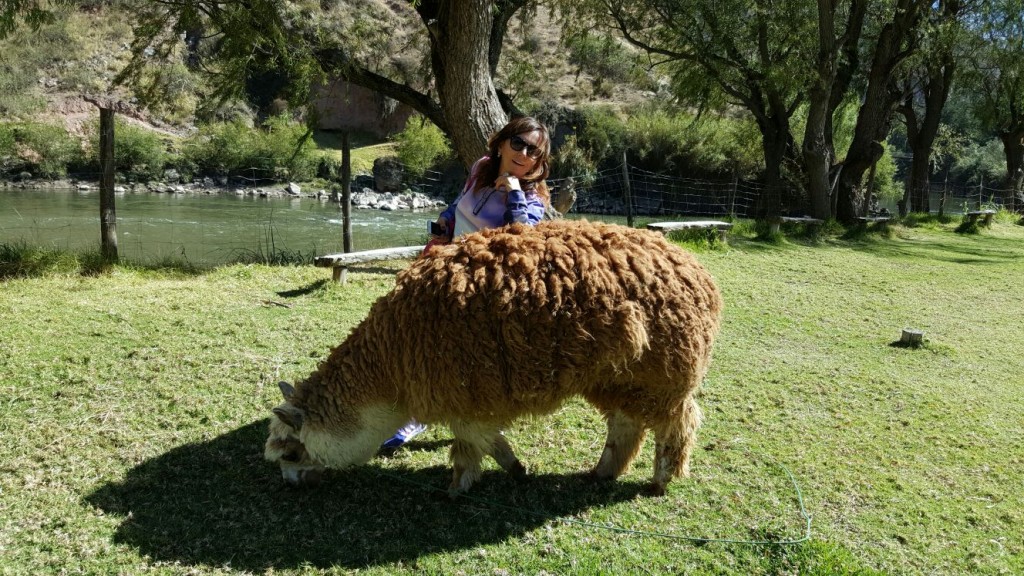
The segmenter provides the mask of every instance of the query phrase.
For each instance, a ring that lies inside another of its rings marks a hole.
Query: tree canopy
[[[148,54],[168,54],[179,48],[183,38],[194,61],[215,76],[219,95],[236,95],[247,86],[272,78],[278,81],[280,96],[296,102],[307,102],[310,88],[337,77],[404,103],[425,116],[449,135],[460,158],[468,165],[484,151],[487,137],[504,123],[513,107],[512,102],[495,88],[493,81],[509,19],[528,2],[524,0],[442,0],[386,3],[373,1],[251,0],[227,3],[216,0],[135,1],[140,23],[133,49],[135,59],[122,76],[139,80]]]

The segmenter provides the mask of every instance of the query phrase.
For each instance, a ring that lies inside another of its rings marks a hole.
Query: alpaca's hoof
[[[510,468],[508,472],[514,479],[518,481],[525,480],[528,476],[528,471],[525,465],[523,465],[520,461],[516,461]]]
[[[655,497],[663,497],[666,493],[666,486],[656,483],[652,482],[652,483],[647,484],[643,492],[644,496]]]

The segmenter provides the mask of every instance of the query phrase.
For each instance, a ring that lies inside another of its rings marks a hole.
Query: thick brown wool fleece
[[[299,383],[292,403],[306,411],[307,423],[331,428],[353,424],[354,408],[372,403],[390,403],[424,423],[466,419],[502,425],[521,415],[551,413],[569,396],[581,395],[603,410],[620,410],[647,422],[678,416],[704,376],[721,318],[722,300],[713,279],[695,258],[657,233],[610,224],[561,220],[530,227],[518,224],[467,235],[446,246],[435,247],[398,275],[395,288],[373,305],[368,316],[307,380]]]

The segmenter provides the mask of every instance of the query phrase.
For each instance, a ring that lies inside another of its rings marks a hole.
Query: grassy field
[[[0,280],[0,574],[11,574],[539,574],[1017,574],[1024,572],[1024,337],[1021,322],[1024,275],[1024,227],[1004,221],[972,235],[956,234],[953,224],[894,228],[892,235],[760,243],[738,232],[725,249],[696,249],[721,286],[728,309],[711,370],[700,399],[706,417],[689,479],[677,480],[662,499],[639,496],[653,464],[651,439],[631,472],[616,484],[592,485],[584,474],[603,448],[603,425],[588,406],[573,401],[551,417],[520,422],[507,435],[531,470],[531,479],[518,484],[492,466],[468,498],[452,502],[439,492],[447,484],[447,432],[437,427],[394,456],[351,471],[330,474],[320,489],[286,490],[275,467],[261,459],[269,410],[281,400],[275,382],[302,377],[364,317],[373,299],[387,292],[403,262],[370,264],[350,272],[348,286],[332,285],[323,268],[235,265],[210,271],[150,270],[122,266],[98,274],[50,273]],[[926,345],[915,350],[892,345],[906,326],[925,331]]]

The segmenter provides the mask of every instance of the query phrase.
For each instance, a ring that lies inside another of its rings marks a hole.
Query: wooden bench
[[[972,225],[978,223],[979,217],[981,220],[981,225],[986,226],[990,226],[993,218],[996,212],[995,210],[988,209],[984,210],[967,211],[968,222]]]
[[[425,247],[424,245],[416,246],[396,247],[327,255],[316,257],[313,263],[318,267],[329,267],[333,269],[332,277],[334,281],[344,284],[347,280],[347,268],[352,264],[377,261],[408,258],[414,258],[420,255]]]
[[[719,238],[724,241],[728,230],[732,228],[733,224],[724,221],[704,220],[696,221],[655,222],[647,224],[647,229],[660,232],[665,233],[675,230],[716,230]]]
[[[804,224],[810,226],[820,226],[824,224],[824,220],[805,216],[796,217],[792,216],[780,216],[770,220],[769,224],[771,234],[777,234],[780,230],[781,224],[786,224],[793,223]]]
[[[888,223],[892,218],[888,216],[866,216],[864,217],[858,217],[856,218],[862,225],[867,226],[873,223],[877,224],[883,227],[888,225]]]

